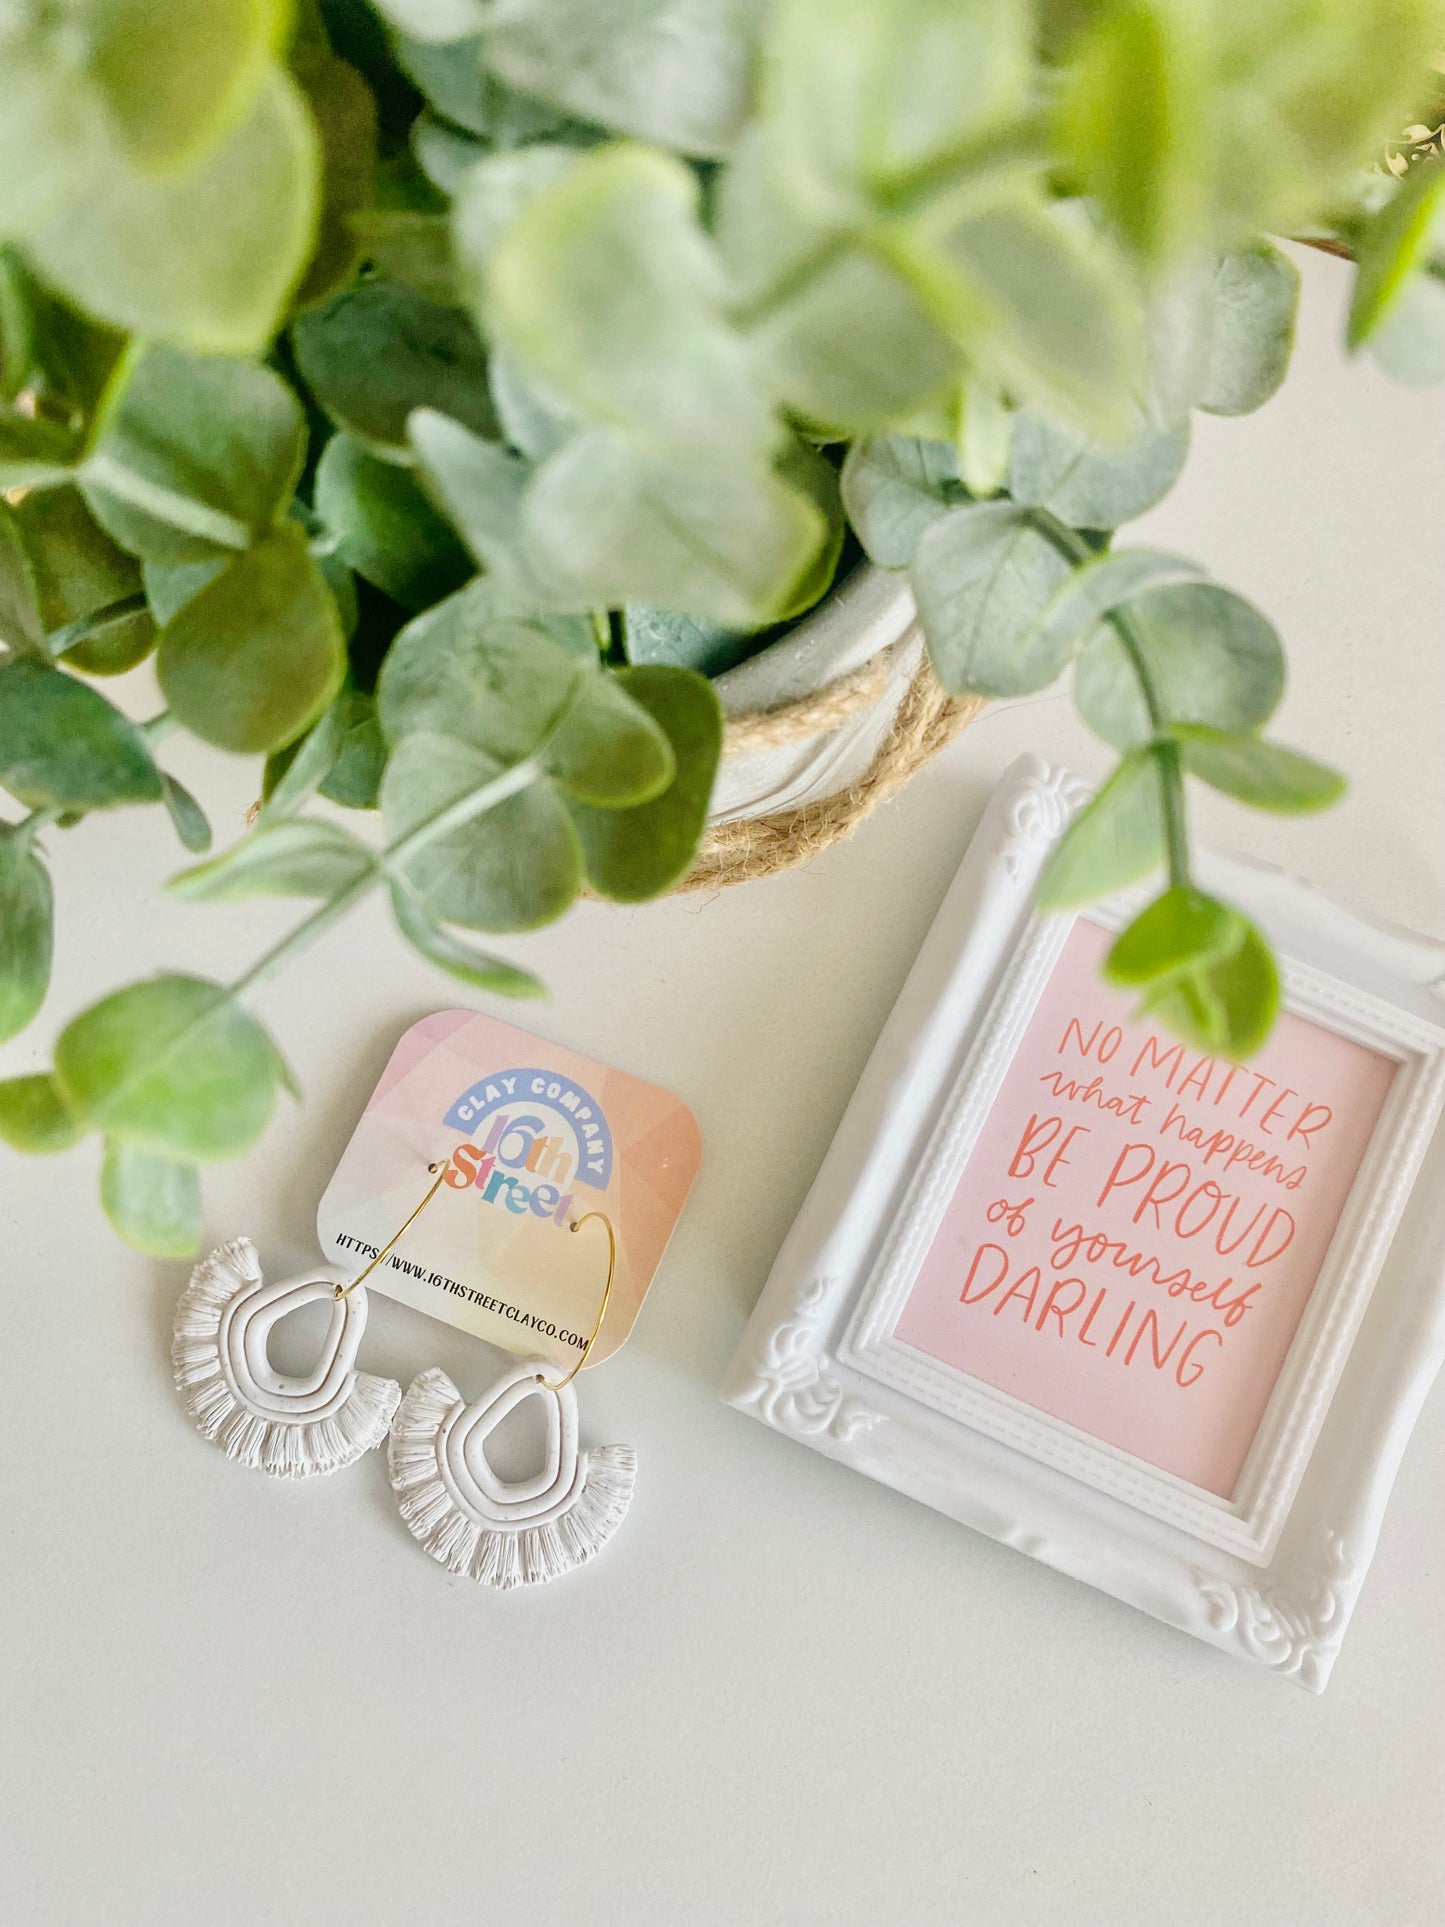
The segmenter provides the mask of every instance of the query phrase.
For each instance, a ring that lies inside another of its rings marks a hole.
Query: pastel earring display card
[[[367,1282],[370,1287],[514,1352],[573,1365],[595,1324],[607,1275],[607,1242],[603,1226],[568,1227],[594,1211],[609,1217],[617,1238],[617,1264],[606,1319],[587,1365],[601,1361],[626,1341],[699,1168],[701,1141],[692,1112],[669,1091],[480,1013],[453,1008],[419,1020],[399,1040],[319,1205],[318,1234],[326,1257],[356,1273],[394,1237],[434,1182],[427,1167],[446,1158],[450,1167],[437,1195]]]
[[[989,805],[761,1297],[723,1390],[728,1401],[778,1430],[1226,1651],[1320,1691],[1330,1675],[1366,1575],[1391,1484],[1419,1404],[1445,1355],[1445,945],[1366,923],[1280,872],[1205,854],[1202,886],[1242,908],[1267,934],[1281,959],[1284,1011],[1263,1050],[1240,1065],[1191,1050],[1099,976],[1108,943],[1145,899],[1139,891],[1073,916],[1037,913],[1034,889],[1054,846],[1090,793],[1076,778],[1026,757],[1009,771]]]

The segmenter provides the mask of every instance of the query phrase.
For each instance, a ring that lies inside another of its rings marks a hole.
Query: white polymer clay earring
[[[454,1573],[499,1590],[547,1582],[587,1562],[608,1542],[627,1512],[635,1484],[636,1454],[621,1444],[579,1451],[577,1401],[573,1384],[602,1328],[615,1270],[617,1241],[609,1218],[595,1211],[569,1225],[574,1233],[594,1218],[606,1225],[609,1242],[608,1276],[597,1320],[579,1359],[562,1380],[549,1382],[546,1361],[528,1360],[505,1372],[481,1397],[468,1404],[445,1373],[435,1368],[420,1375],[407,1390],[393,1421],[388,1456],[390,1477],[404,1523],[427,1552]],[[499,1478],[486,1455],[486,1440],[500,1422],[530,1397],[543,1401],[548,1431],[543,1466],[534,1477],[512,1483]]]
[[[355,1290],[334,1267],[326,1266],[279,1283],[265,1283],[253,1243],[242,1237],[217,1248],[197,1265],[176,1309],[171,1357],[177,1389],[195,1426],[233,1459],[281,1478],[299,1479],[332,1473],[349,1465],[383,1441],[401,1395],[398,1382],[356,1371],[355,1361],[367,1318],[367,1294]],[[274,1324],[293,1310],[322,1298],[332,1300],[332,1316],[317,1366],[305,1377],[284,1376],[271,1365],[266,1345]]]
[[[367,1320],[368,1300],[361,1284],[387,1257],[444,1183],[449,1165],[445,1159],[428,1167],[435,1181],[394,1237],[349,1281],[338,1268],[326,1264],[275,1285],[265,1283],[254,1245],[244,1237],[222,1245],[197,1265],[176,1309],[171,1357],[175,1382],[187,1412],[202,1433],[238,1462],[290,1480],[325,1475],[343,1469],[383,1442],[401,1396],[398,1381],[358,1372],[354,1365]],[[266,1345],[275,1323],[301,1306],[328,1297],[332,1302],[332,1315],[318,1364],[305,1378],[279,1374],[270,1362]]]

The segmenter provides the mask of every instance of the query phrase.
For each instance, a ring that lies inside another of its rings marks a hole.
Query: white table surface
[[[894,1927],[1431,1927],[1445,1918],[1445,1391],[1427,1402],[1345,1651],[1323,1701],[1220,1655],[830,1463],[719,1404],[714,1388],[996,776],[1026,746],[1097,774],[1103,759],[1059,695],[991,711],[859,836],[802,872],[725,894],[627,910],[590,905],[510,949],[548,979],[551,1002],[504,1015],[683,1093],[704,1132],[705,1168],[631,1344],[581,1386],[585,1436],[637,1444],[639,1493],[620,1538],[593,1570],[535,1595],[483,1595],[423,1558],[395,1516],[380,1453],[335,1479],[287,1489],[235,1468],[187,1426],[169,1382],[169,1319],[186,1270],[125,1251],[100,1218],[91,1149],[46,1162],[0,1156],[0,1412],[0,1911],[9,1927],[293,1927],[519,1922],[597,1927]],[[1302,870],[1361,910],[1445,935],[1445,648],[1445,399],[1402,392],[1336,350],[1346,275],[1309,256],[1301,347],[1287,392],[1247,422],[1200,421],[1186,478],[1146,531],[1255,597],[1281,624],[1294,669],[1278,732],[1345,766],[1356,789],[1332,815],[1284,823],[1200,802],[1198,820],[1220,840]],[[375,907],[353,918],[265,991],[261,1006],[307,1086],[251,1157],[207,1179],[207,1233],[254,1237],[274,1277],[314,1257],[314,1203],[395,1038],[421,1012],[463,1000],[393,939]],[[293,920],[294,905],[180,907],[158,889],[180,860],[159,811],[120,813],[52,838],[59,905],[57,982],[32,1038],[9,1046],[0,1070],[29,1068],[67,1015],[109,987],[166,964],[224,976]],[[434,1362],[477,1391],[498,1355],[376,1295],[362,1361],[403,1379]],[[233,834],[255,766],[182,745],[171,760]]]

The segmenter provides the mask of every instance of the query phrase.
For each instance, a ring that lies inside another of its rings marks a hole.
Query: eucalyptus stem
[[[1161,816],[1170,885],[1184,890],[1192,887],[1182,763],[1178,744],[1169,731],[1168,719],[1148,667],[1147,653],[1131,616],[1123,606],[1108,609],[1103,618],[1114,630],[1138,686],[1151,731],[1151,752],[1158,780]],[[1035,511],[1033,522],[1075,568],[1093,559],[1094,551],[1077,533],[1045,510]]]
[[[991,185],[998,174],[1026,167],[1045,168],[1052,159],[1045,118],[1038,112],[1004,122],[985,134],[970,133],[951,146],[895,172],[886,182],[873,185],[871,197],[876,205],[897,218],[907,218],[921,212],[930,203],[953,188]]]
[[[63,812],[56,806],[43,806],[31,810],[27,815],[16,822],[5,826],[9,833],[22,838],[29,844],[43,830],[58,822]]]
[[[734,305],[730,318],[738,328],[745,330],[757,327],[840,259],[858,237],[851,228],[841,228],[828,234],[753,298]]]
[[[523,790],[543,772],[536,753],[503,771],[500,776],[442,807],[379,853],[377,865],[323,903],[229,985],[232,996],[237,998],[271,976],[343,915],[385,875],[440,838]]]
[[[80,644],[117,623],[145,611],[149,605],[143,592],[121,598],[48,633],[45,639],[47,649],[53,657],[60,657]]]
[[[888,179],[867,184],[871,217],[861,222],[846,222],[829,231],[751,299],[736,304],[730,313],[735,326],[745,330],[757,327],[839,261],[852,247],[871,248],[886,255],[893,222],[909,220],[951,191],[975,187],[982,192],[994,185],[999,174],[1025,167],[1045,168],[1051,155],[1040,115],[1009,120],[985,135],[972,134],[940,152],[894,172]]]
[[[1182,767],[1178,742],[1168,738],[1162,738],[1154,744],[1154,755],[1160,781],[1160,792],[1168,871],[1171,884],[1182,889],[1192,888]]]

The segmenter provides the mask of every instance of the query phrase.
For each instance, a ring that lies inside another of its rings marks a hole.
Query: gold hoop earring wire
[[[608,1307],[615,1274],[617,1249],[615,1232],[610,1218],[599,1210],[569,1222],[568,1231],[574,1235],[593,1220],[600,1221],[607,1231],[609,1250],[608,1271],[597,1318],[580,1356],[567,1374],[555,1383],[539,1376],[539,1381],[549,1392],[559,1392],[572,1382],[584,1366],[600,1334]],[[437,1174],[427,1193],[391,1239],[377,1253],[353,1280],[333,1288],[333,1298],[338,1301],[345,1298],[380,1266],[435,1197],[445,1181],[450,1165],[449,1158],[428,1165],[428,1171]]]

